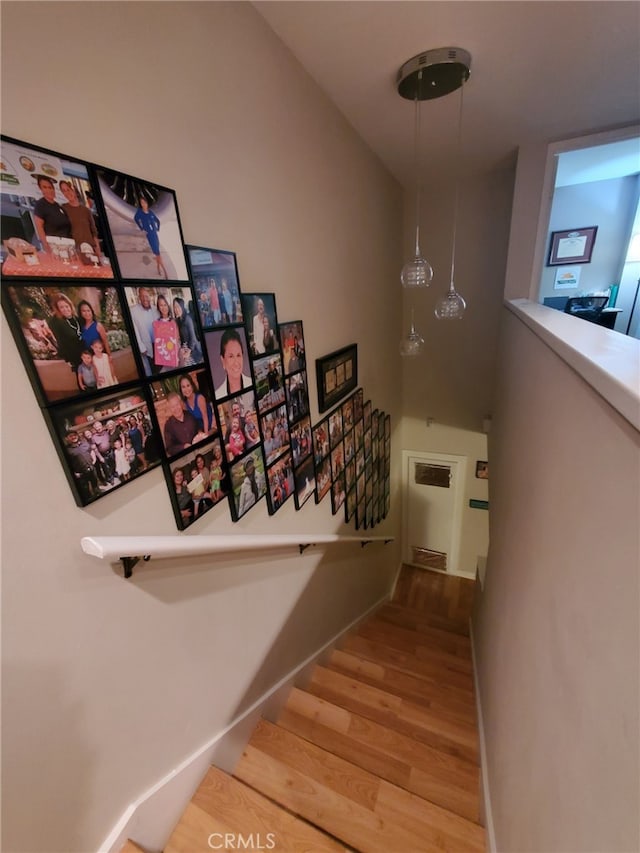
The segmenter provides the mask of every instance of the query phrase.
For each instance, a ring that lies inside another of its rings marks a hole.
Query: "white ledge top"
[[[87,554],[102,559],[116,561],[126,557],[149,557],[164,558],[201,555],[217,553],[266,550],[295,546],[304,547],[314,545],[355,542],[359,543],[386,542],[393,541],[394,537],[371,537],[343,536],[336,534],[277,534],[273,535],[185,536],[115,536],[83,537],[81,541],[82,550]]]
[[[598,393],[640,432],[640,341],[633,338],[525,299],[513,299],[505,302],[506,307],[516,315],[585,380]]]

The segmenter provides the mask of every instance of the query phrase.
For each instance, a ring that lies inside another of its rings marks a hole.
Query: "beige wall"
[[[503,851],[571,851],[575,853],[639,850],[638,812],[639,788],[638,512],[640,507],[638,467],[639,434],[517,318],[505,310],[496,406],[490,440],[491,543],[485,585],[473,623],[488,762],[488,777],[497,849]]]
[[[157,469],[86,509],[76,508],[3,317],[2,325],[3,439],[3,849],[10,851],[88,851],[97,847],[129,803],[220,730],[271,685],[386,592],[398,562],[398,547],[305,553],[304,557],[150,563],[125,582],[107,566],[79,552],[82,535],[175,533],[175,524],[162,473]],[[393,512],[379,532],[399,534],[399,357],[397,353],[401,306],[394,280],[401,265],[401,195],[398,187],[247,3],[5,3],[2,35],[3,133],[175,187],[186,241],[237,251],[242,289],[275,291],[280,320],[303,319],[309,360],[356,340],[359,346],[360,376],[367,397],[393,416]],[[264,502],[233,526],[226,506],[217,507],[186,533],[335,532],[344,526],[325,501],[296,513],[292,501],[270,519]],[[316,400],[315,377],[309,376],[311,399]]]

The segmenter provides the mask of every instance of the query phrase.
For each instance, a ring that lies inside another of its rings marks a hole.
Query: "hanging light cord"
[[[414,142],[415,177],[416,187],[416,230],[415,253],[416,258],[420,257],[419,234],[420,210],[421,185],[420,174],[420,158],[419,154],[420,124],[420,101],[419,96],[423,71],[420,69],[418,73],[418,80],[416,88],[415,103]]]
[[[454,220],[452,244],[451,273],[449,292],[455,291],[454,282],[455,258],[458,215],[460,180],[460,172],[462,137],[463,94],[464,89],[465,77],[463,73],[460,89],[459,111],[458,122],[458,135],[456,153],[456,162],[455,166],[456,174],[456,178],[454,200]]]

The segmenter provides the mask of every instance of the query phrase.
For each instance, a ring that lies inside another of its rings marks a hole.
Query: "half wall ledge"
[[[113,563],[121,561],[125,578],[131,578],[134,566],[141,560],[197,556],[210,554],[270,550],[297,547],[301,555],[308,547],[334,544],[359,543],[362,547],[371,543],[389,543],[394,541],[394,537],[367,537],[343,536],[336,534],[278,534],[274,535],[200,536],[121,536],[83,537],[80,544],[84,553]]]

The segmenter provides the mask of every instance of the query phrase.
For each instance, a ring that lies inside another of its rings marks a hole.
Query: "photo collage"
[[[2,306],[77,504],[84,507],[160,465],[163,469],[177,527],[183,530],[225,499],[234,522],[240,519],[264,497],[272,515],[291,498],[299,510],[313,495],[317,503],[331,491],[331,508],[359,527],[371,527],[387,515],[389,502],[390,419],[365,402],[360,388],[314,427],[311,418],[303,321],[278,322],[275,293],[241,293],[235,252],[184,244],[175,191],[160,185],[3,136],[0,167]],[[354,367],[357,348],[351,347]]]

